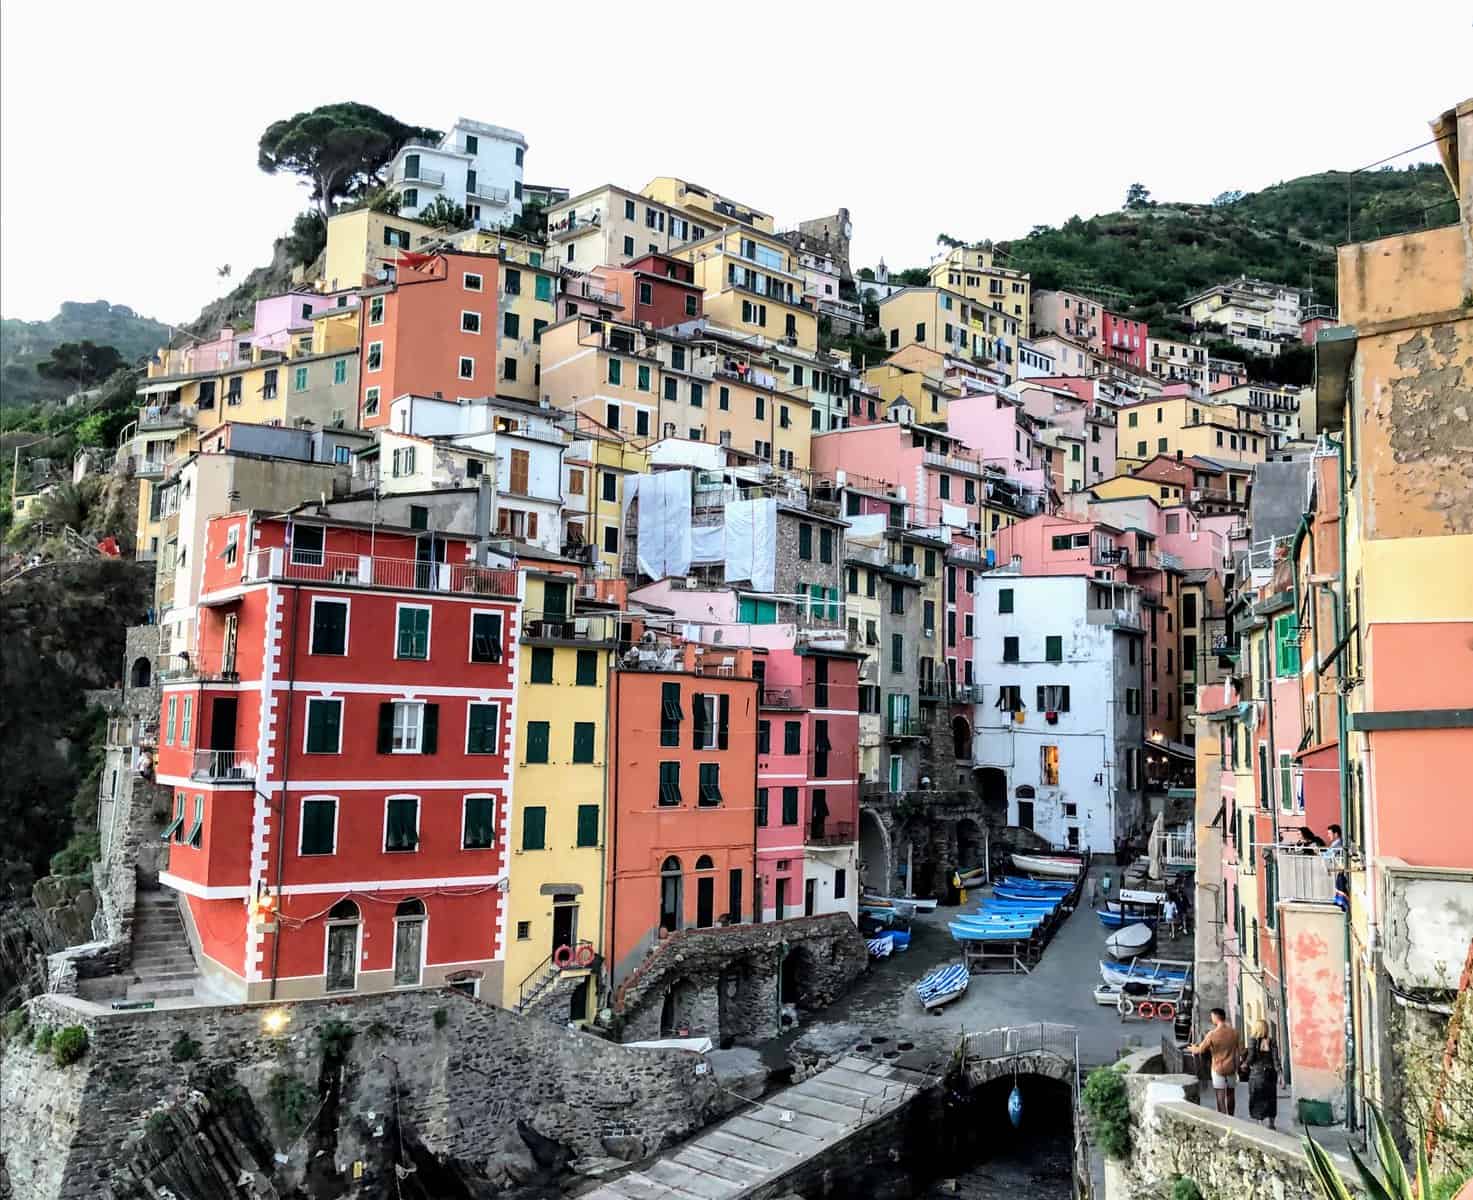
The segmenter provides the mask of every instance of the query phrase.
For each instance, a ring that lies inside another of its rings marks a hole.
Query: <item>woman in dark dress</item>
[[[1253,1025],[1249,1042],[1243,1053],[1243,1061],[1248,1070],[1249,1114],[1252,1119],[1265,1122],[1270,1131],[1274,1129],[1277,1112],[1277,1052],[1265,1021],[1259,1020]]]

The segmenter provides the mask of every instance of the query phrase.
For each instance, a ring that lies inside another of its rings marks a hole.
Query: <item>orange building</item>
[[[487,397],[496,394],[499,264],[497,255],[447,250],[432,254],[401,252],[394,282],[362,292],[363,330],[360,353],[360,427],[371,428],[387,426],[392,399],[410,393],[447,399]]]
[[[750,921],[755,860],[758,692],[750,651],[686,645],[677,649],[640,650],[641,662],[612,674],[613,775],[607,896],[607,955],[614,985],[625,979],[667,931]]]

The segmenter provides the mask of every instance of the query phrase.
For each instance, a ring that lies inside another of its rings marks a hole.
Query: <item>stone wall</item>
[[[106,1012],[68,997],[46,995],[30,1002],[32,1025],[85,1025],[91,1046],[81,1062],[65,1070],[17,1042],[0,1067],[0,1149],[17,1200],[112,1196],[118,1166],[130,1157],[155,1111],[187,1101],[206,1072],[230,1072],[262,1113],[276,1111],[268,1097],[286,1075],[310,1090],[309,1113],[318,1104],[323,1029],[345,1026],[353,1032],[338,1096],[335,1160],[341,1170],[382,1157],[370,1115],[398,1111],[403,1127],[437,1156],[483,1165],[515,1139],[518,1118],[579,1156],[605,1154],[603,1139],[618,1137],[647,1155],[687,1136],[733,1106],[709,1072],[696,1074],[702,1058],[689,1052],[637,1050],[511,1013],[445,990],[297,1002],[281,1008],[288,1024],[274,1035],[263,1024],[269,1006],[227,1006],[129,1012]],[[276,1181],[283,1193],[300,1182],[310,1156],[300,1128],[274,1128],[276,1151],[287,1156]],[[185,1035],[199,1046],[189,1061],[175,1062],[171,1050]]]
[[[787,1001],[801,1008],[818,1008],[833,1001],[853,984],[868,964],[865,942],[846,913],[835,913],[770,923],[682,930],[665,940],[618,989],[613,1005],[625,1042],[662,1037],[662,1025],[668,1017],[671,1029],[688,1031],[689,1036],[708,1036],[720,1043],[766,1039],[781,1031],[782,979],[786,969],[790,987]]]
[[[162,693],[158,681],[157,664],[160,653],[160,626],[153,624],[128,627],[125,632],[125,646],[122,685],[122,706],[128,715],[158,719]],[[147,686],[134,686],[134,668],[139,659],[146,659],[149,664]]]

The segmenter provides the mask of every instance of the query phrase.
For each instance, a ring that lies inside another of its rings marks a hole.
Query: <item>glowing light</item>
[[[262,1027],[265,1032],[272,1035],[281,1034],[290,1022],[290,1016],[285,1009],[277,1008],[266,1012],[262,1018]]]

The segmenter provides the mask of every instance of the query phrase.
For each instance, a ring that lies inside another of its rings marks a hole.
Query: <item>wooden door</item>
[[[355,989],[358,954],[358,939],[359,925],[355,922],[329,925],[326,972],[326,991],[351,991]]]
[[[423,950],[424,924],[423,918],[396,919],[395,928],[394,967],[394,982],[396,986],[416,986],[421,982]]]

